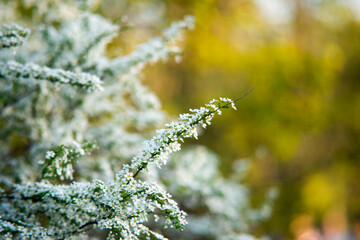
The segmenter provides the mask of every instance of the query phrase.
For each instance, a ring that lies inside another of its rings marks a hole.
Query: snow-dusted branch
[[[218,100],[214,100],[199,109],[190,110],[190,113],[180,115],[180,120],[166,125],[165,129],[159,130],[153,139],[145,143],[146,146],[138,157],[134,157],[130,165],[124,165],[122,170],[117,174],[115,180],[109,184],[98,181],[88,184],[73,183],[69,186],[59,185],[53,185],[47,182],[43,182],[31,184],[14,185],[1,194],[2,205],[7,205],[8,209],[3,209],[1,213],[3,223],[9,227],[3,231],[9,233],[21,226],[20,236],[25,236],[29,234],[34,237],[46,236],[51,237],[63,237],[72,234],[78,234],[86,230],[88,226],[96,224],[100,228],[109,228],[114,239],[131,237],[137,239],[142,236],[155,235],[144,225],[148,220],[149,215],[153,215],[156,219],[163,215],[165,226],[178,229],[183,229],[186,222],[185,218],[186,214],[178,208],[177,204],[168,193],[155,184],[135,179],[139,172],[147,168],[148,164],[155,164],[159,166],[166,163],[166,159],[171,152],[180,150],[180,143],[186,138],[197,137],[196,126],[207,127],[216,113],[221,115],[221,109],[231,106],[236,109],[233,101],[225,97]],[[63,158],[70,150],[64,153],[64,146],[56,151],[48,151],[46,158],[51,163],[55,162],[57,157]],[[41,218],[44,214],[51,222],[50,227],[44,228],[41,224]],[[71,150],[76,155],[82,155],[80,151]],[[3,219],[14,219],[12,223]],[[55,175],[59,168],[54,168]],[[20,207],[28,204],[27,208]],[[58,164],[63,164],[57,160]],[[26,218],[22,216],[32,216]],[[32,226],[30,230],[26,228]]]
[[[46,80],[54,83],[63,84],[68,84],[85,89],[89,91],[102,90],[102,82],[97,76],[86,73],[76,73],[59,69],[53,69],[46,67],[42,67],[35,64],[31,63],[22,64],[14,61],[3,63],[0,62],[0,78],[7,80],[13,81],[22,80],[23,82],[28,81],[29,84],[32,84],[31,80]]]
[[[173,152],[181,150],[181,142],[183,142],[185,138],[193,137],[197,139],[197,132],[196,127],[201,126],[204,128],[212,123],[211,121],[215,114],[221,114],[221,109],[226,108],[230,106],[236,109],[234,102],[230,99],[226,98],[220,98],[220,100],[213,100],[208,104],[206,106],[199,109],[190,109],[191,113],[181,114],[178,122],[174,122],[167,124],[165,129],[157,130],[157,135],[150,140],[145,142],[145,147],[142,151],[141,155],[133,158],[130,165],[125,165],[122,171],[117,176],[118,179],[127,184],[133,180],[141,171],[147,169],[148,164],[151,163],[155,164],[159,167],[166,163],[169,154]],[[131,170],[135,170],[134,174],[130,174]]]
[[[30,29],[23,28],[16,24],[12,24],[10,25],[4,24],[4,25],[0,27],[0,49],[3,48],[17,47],[22,45],[26,40],[30,33]]]
[[[40,161],[43,166],[41,173],[41,179],[47,179],[58,178],[61,180],[67,179],[69,180],[73,180],[73,174],[74,170],[73,166],[76,161],[82,156],[90,154],[91,150],[92,150],[96,147],[95,144],[86,142],[80,145],[79,143],[73,142],[70,146],[62,145],[56,147],[51,150],[47,151],[45,159]]]
[[[191,16],[186,16],[183,21],[180,21],[173,24],[167,29],[163,31],[163,36],[159,38],[154,38],[143,44],[137,46],[137,47],[130,55],[123,57],[119,57],[112,60],[101,69],[106,74],[113,75],[126,74],[132,71],[137,71],[141,70],[146,63],[153,63],[159,60],[166,60],[169,56],[174,55],[179,55],[181,52],[179,47],[171,45],[171,43],[182,36],[182,32],[186,29],[192,29],[194,25],[194,18]]]

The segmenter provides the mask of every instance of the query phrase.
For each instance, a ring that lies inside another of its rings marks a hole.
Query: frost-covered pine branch
[[[194,29],[194,18],[191,16],[186,16],[183,21],[178,22],[174,23],[167,29],[163,31],[163,36],[151,39],[147,43],[139,45],[137,47],[131,54],[125,57],[121,57],[113,59],[107,65],[103,67],[102,71],[106,74],[114,75],[121,74],[126,74],[132,71],[138,72],[143,68],[146,63],[152,63],[156,62],[160,60],[166,60],[171,56],[175,56],[180,54],[181,52],[180,48],[171,44],[177,39],[182,37],[182,31],[186,29]]]
[[[141,156],[133,158],[130,165],[125,165],[120,174],[116,177],[126,182],[131,182],[141,171],[146,170],[149,164],[155,164],[159,167],[166,163],[169,154],[180,150],[181,142],[183,142],[185,138],[193,137],[197,139],[198,134],[197,133],[196,126],[201,126],[204,128],[212,123],[211,121],[215,114],[221,114],[221,109],[228,107],[230,104],[235,110],[236,108],[233,101],[227,98],[221,98],[220,101],[215,99],[205,106],[199,109],[190,109],[191,113],[181,114],[179,122],[173,122],[169,124],[166,124],[166,129],[157,130],[157,135],[150,140],[145,142],[146,147],[142,151]],[[131,169],[136,171],[131,175],[128,175]]]
[[[49,179],[58,178],[61,180],[67,179],[69,180],[73,180],[73,175],[74,171],[73,167],[78,159],[85,155],[89,155],[92,150],[96,148],[95,144],[87,142],[81,145],[74,141],[71,145],[67,146],[63,145],[57,146],[51,150],[46,152],[45,159],[40,161],[43,166],[40,179]]]
[[[45,80],[55,83],[60,84],[68,84],[85,89],[90,91],[97,90],[102,90],[102,82],[97,76],[86,73],[76,73],[68,71],[64,71],[63,69],[53,69],[46,67],[41,67],[33,63],[21,64],[14,61],[10,61],[2,64],[0,61],[0,78],[6,81],[17,81],[22,82],[26,85],[27,84],[33,84],[32,81]]]
[[[122,170],[117,174],[113,183],[106,184],[98,180],[90,184],[53,185],[48,182],[43,182],[31,184],[11,185],[1,194],[2,206],[7,206],[1,212],[3,229],[0,232],[16,238],[27,238],[31,236],[35,238],[48,237],[61,238],[82,233],[91,225],[110,230],[109,239],[139,239],[143,236],[149,237],[154,234],[144,225],[152,214],[156,219],[160,216],[164,218],[165,226],[178,229],[183,229],[186,223],[185,218],[186,214],[178,208],[177,203],[172,199],[170,194],[166,192],[155,184],[135,179],[140,171],[147,169],[149,164],[163,165],[171,152],[180,150],[180,143],[186,138],[193,137],[197,138],[196,127],[210,125],[212,119],[216,113],[220,114],[222,109],[231,106],[235,109],[234,102],[226,98],[219,100],[213,100],[203,108],[191,110],[191,113],[180,115],[180,121],[167,124],[166,129],[158,130],[156,136],[146,144],[140,155],[133,158],[130,165],[124,165]],[[75,151],[61,146],[54,151],[47,152],[44,162],[48,167],[65,163],[56,158],[68,159],[67,154],[83,155],[81,149]],[[60,179],[68,177],[69,173],[65,171],[60,171],[61,166],[57,166],[54,171],[45,169],[45,176],[52,173],[60,175]],[[51,223],[46,228],[41,225],[42,218],[48,219]]]
[[[23,45],[30,33],[30,29],[23,28],[16,24],[12,24],[10,25],[4,24],[4,25],[0,27],[0,49],[3,48],[17,47]]]

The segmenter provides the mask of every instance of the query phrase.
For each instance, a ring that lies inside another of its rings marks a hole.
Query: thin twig
[[[211,111],[205,115],[200,119],[197,121],[192,124],[195,125],[201,120],[202,120],[208,116],[225,107],[242,99],[249,95],[254,89],[256,87],[252,87],[249,91],[237,99],[231,102],[219,107],[216,109],[212,111]],[[146,164],[141,166],[133,175],[133,178],[136,178],[139,173],[147,166],[147,162]],[[154,153],[149,157],[152,158],[158,154],[159,153]],[[183,130],[179,132],[178,135],[180,135],[186,131],[184,130]],[[171,142],[171,140],[169,140],[166,144],[172,143]],[[128,184],[130,183],[130,179],[127,183]],[[126,197],[128,197],[127,195]]]

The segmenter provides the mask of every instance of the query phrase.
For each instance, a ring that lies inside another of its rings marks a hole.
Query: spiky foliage
[[[160,36],[140,45],[129,55],[109,59],[105,52],[107,43],[123,29],[100,16],[87,11],[85,2],[81,1],[81,9],[73,7],[75,13],[64,18],[57,1],[43,1],[39,6],[46,6],[47,12],[37,8],[39,19],[48,23],[39,27],[36,37],[32,38],[14,54],[13,49],[20,46],[29,32],[15,25],[10,25],[8,32],[18,37],[10,37],[12,44],[2,44],[0,51],[0,136],[0,206],[0,235],[10,239],[42,239],[87,238],[89,229],[94,229],[112,239],[165,239],[163,231],[157,232],[150,229],[157,229],[152,222],[160,220],[162,226],[183,230],[186,224],[186,213],[179,208],[177,203],[163,187],[161,181],[170,182],[157,177],[159,182],[155,183],[139,173],[150,171],[156,173],[152,166],[164,166],[172,152],[180,150],[181,143],[188,137],[197,137],[197,127],[207,127],[211,122],[212,118],[224,108],[235,107],[234,102],[226,98],[212,101],[203,107],[179,116],[179,120],[165,125],[150,141],[146,141],[157,127],[163,124],[166,117],[160,109],[159,100],[139,81],[139,75],[146,64],[180,55],[180,49],[173,44],[181,35],[183,30],[193,28],[193,18],[188,16],[182,21],[173,24]],[[233,234],[239,230],[231,227],[231,231],[223,231],[220,235]],[[223,196],[232,198],[223,192]]]

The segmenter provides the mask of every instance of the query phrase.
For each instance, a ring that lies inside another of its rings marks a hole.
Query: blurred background
[[[360,239],[360,135],[360,0],[170,0],[126,1],[104,0],[98,2],[95,10],[111,19],[125,21],[133,27],[130,31],[124,32],[112,42],[108,50],[110,57],[131,52],[135,45],[161,33],[161,29],[188,14],[194,15],[197,21],[195,29],[187,34],[182,44],[184,51],[181,63],[171,62],[148,67],[143,77],[148,86],[161,98],[164,110],[174,115],[202,105],[211,99],[222,96],[234,99],[241,96],[254,86],[254,91],[238,103],[238,112],[226,111],[199,139],[198,143],[206,145],[222,157],[222,171],[226,174],[232,171],[231,162],[240,158],[251,158],[252,168],[247,180],[251,187],[255,205],[270,186],[278,186],[280,194],[275,204],[272,218],[255,229],[255,234],[269,236],[275,239]]]

